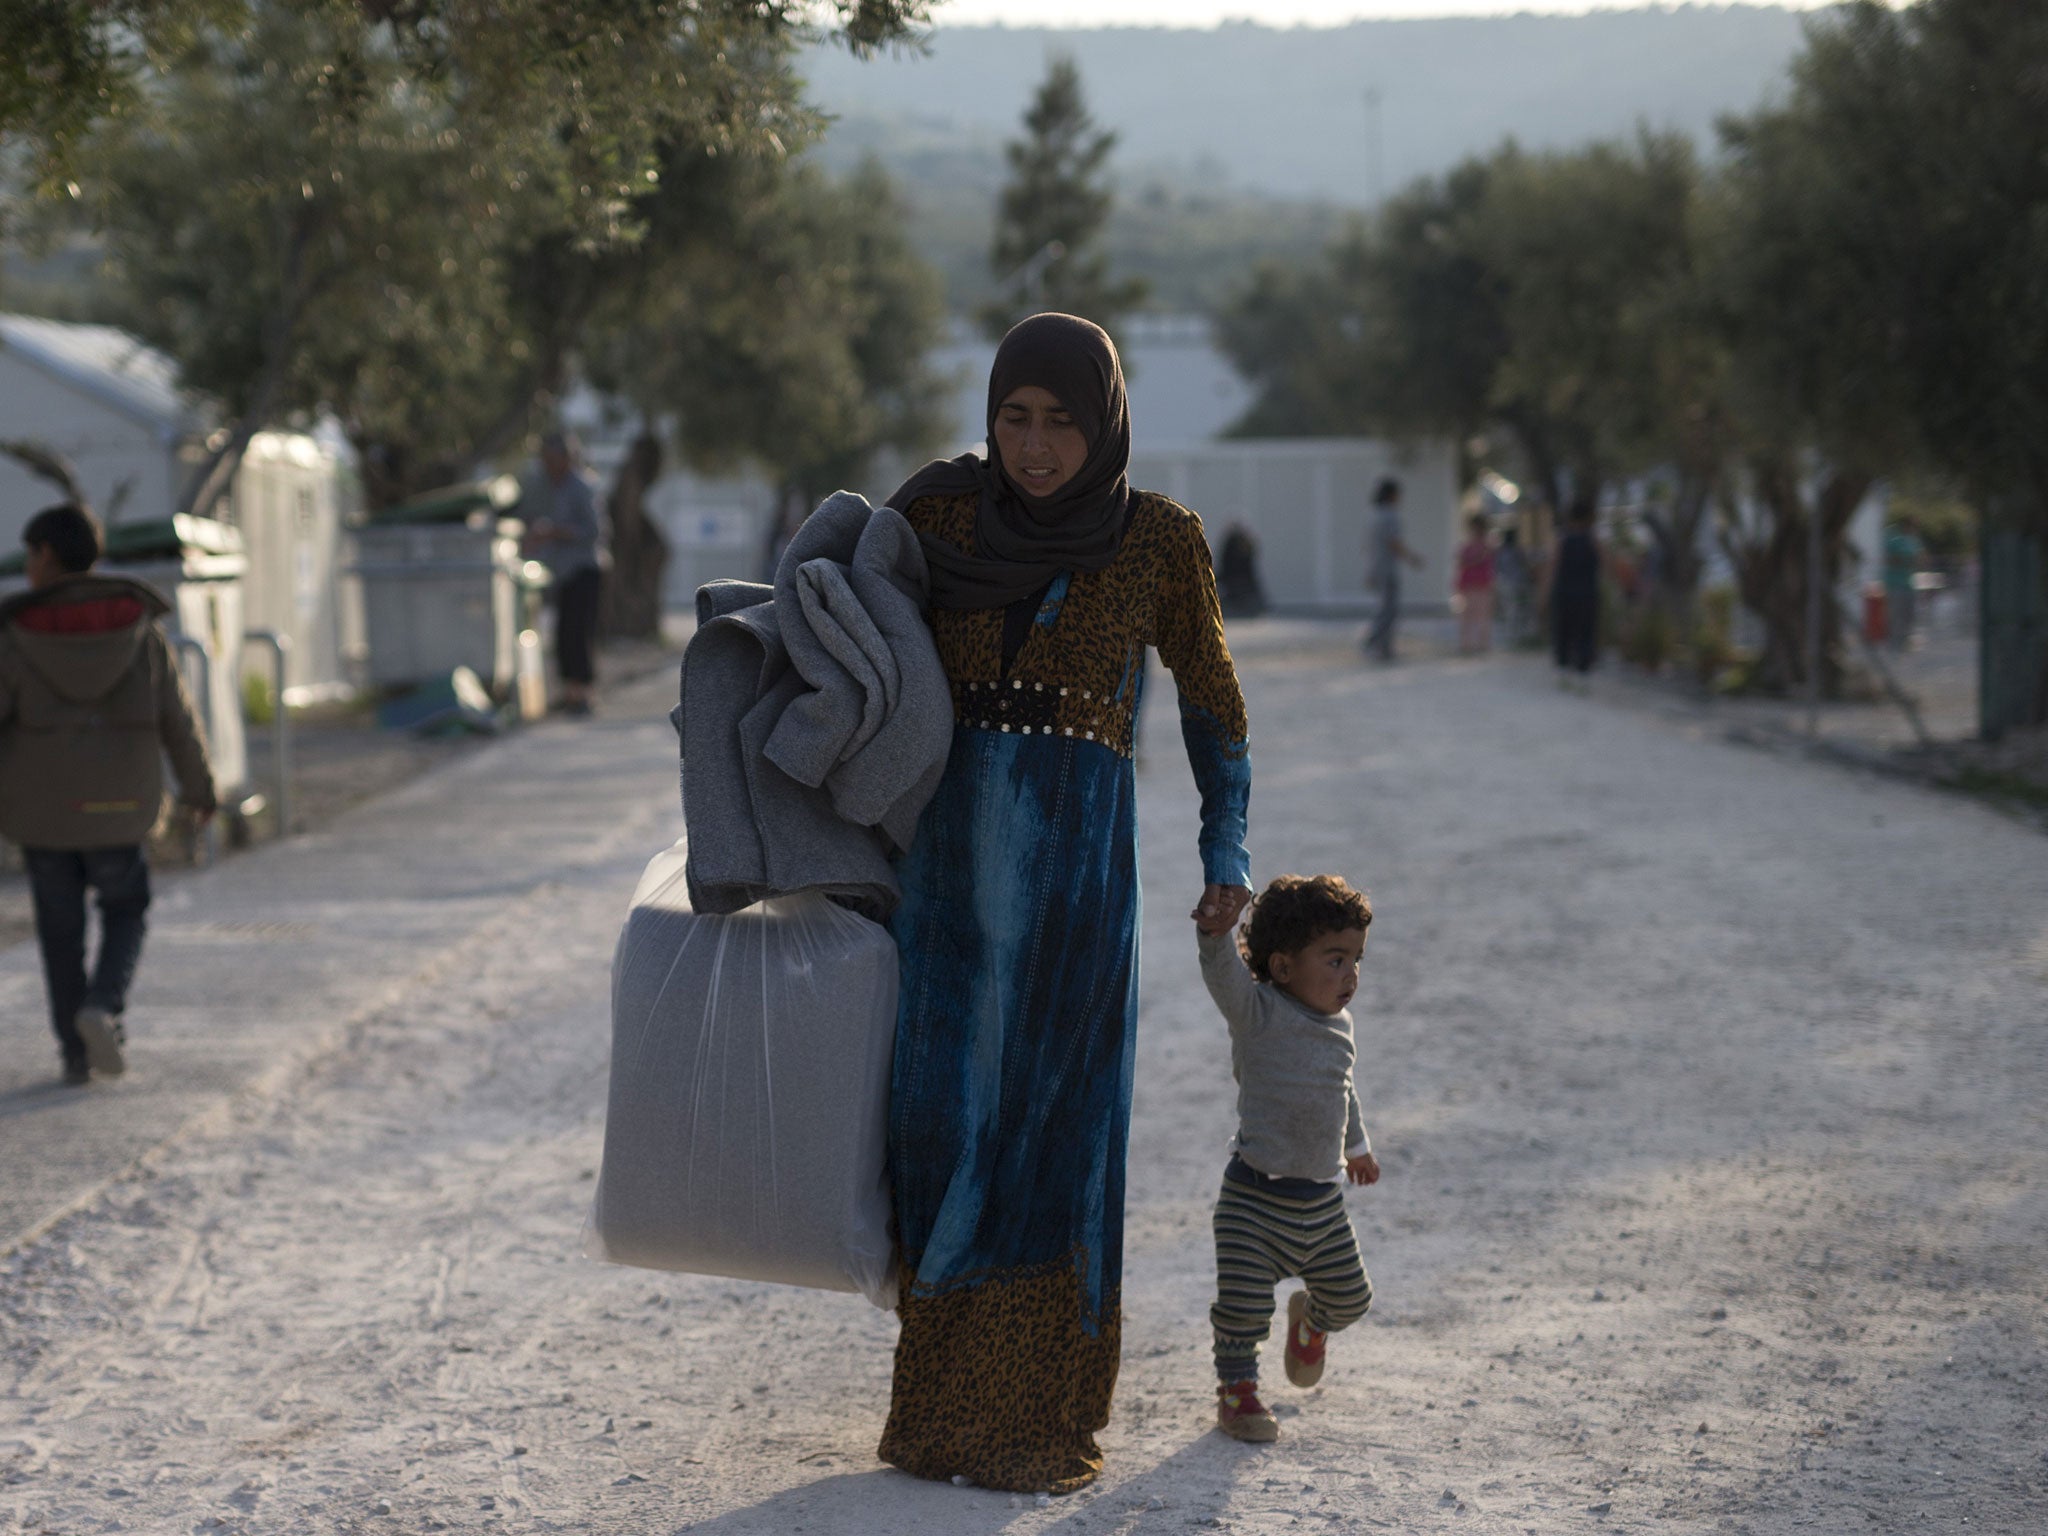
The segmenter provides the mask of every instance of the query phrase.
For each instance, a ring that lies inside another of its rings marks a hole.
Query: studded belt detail
[[[1098,691],[1019,679],[983,682],[956,682],[953,686],[956,717],[961,723],[985,730],[1026,735],[1056,735],[1097,742],[1127,754],[1130,725],[1129,710],[1102,696]]]

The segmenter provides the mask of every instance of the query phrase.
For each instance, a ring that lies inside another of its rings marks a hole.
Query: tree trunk
[[[332,276],[306,276],[308,248],[324,219],[323,211],[315,204],[301,217],[293,217],[283,234],[282,271],[277,307],[265,318],[262,369],[247,405],[221,442],[193,473],[175,510],[209,517],[214,504],[227,495],[253,437],[272,424],[280,409],[293,348],[305,310],[332,281]]]
[[[1502,415],[1518,443],[1543,503],[1548,507],[1553,527],[1561,527],[1567,511],[1564,500],[1562,467],[1546,433],[1529,414],[1519,411],[1506,411]]]
[[[1643,519],[1658,549],[1658,579],[1656,599],[1672,619],[1680,645],[1690,645],[1695,633],[1695,603],[1703,566],[1699,550],[1699,531],[1710,505],[1715,483],[1710,476],[1688,476],[1682,479],[1670,508],[1647,514]]]
[[[1832,470],[1809,505],[1792,459],[1780,456],[1752,464],[1753,486],[1761,517],[1754,526],[1736,512],[1722,531],[1722,545],[1733,565],[1742,602],[1763,622],[1766,644],[1751,678],[1760,690],[1783,696],[1803,688],[1808,678],[1807,644],[1809,580],[1808,518],[1820,517],[1822,540],[1821,686],[1824,696],[1840,697],[1845,669],[1838,585],[1848,524],[1872,484],[1872,476],[1855,470]]]
[[[660,475],[662,460],[661,444],[651,432],[643,431],[625,458],[607,499],[613,567],[605,588],[600,617],[600,634],[611,639],[660,639],[665,571],[669,552],[664,535],[645,509],[646,494]]]
[[[2048,725],[2048,501],[2032,506],[2013,500],[1993,504],[1983,524],[1980,560],[1980,736],[1996,742],[2010,731]]]

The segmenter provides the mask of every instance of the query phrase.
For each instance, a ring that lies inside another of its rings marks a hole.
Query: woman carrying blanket
[[[905,897],[893,921],[902,979],[890,1116],[889,1162],[904,1266],[892,1401],[879,1455],[912,1474],[1008,1490],[1069,1492],[1094,1480],[1119,1362],[1122,1217],[1137,998],[1139,905],[1132,728],[1149,644],[1176,678],[1183,735],[1202,797],[1200,929],[1227,932],[1250,897],[1245,846],[1249,766],[1245,707],[1223,633],[1208,547],[1198,517],[1162,496],[1128,488],[1130,426],[1120,365],[1108,335],[1084,319],[1047,313],[1019,323],[1002,342],[988,383],[988,454],[928,464],[890,499],[918,531],[932,572],[931,623],[953,694],[956,728],[946,772],[898,869]]]

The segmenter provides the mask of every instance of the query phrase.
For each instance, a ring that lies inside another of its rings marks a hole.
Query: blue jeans
[[[86,1049],[74,1022],[80,1008],[93,1005],[117,1017],[122,1013],[143,945],[150,894],[148,865],[142,846],[128,846],[87,850],[24,849],[53,1025],[67,1062],[83,1062]],[[100,949],[89,976],[86,965],[86,895],[95,892],[101,918]]]

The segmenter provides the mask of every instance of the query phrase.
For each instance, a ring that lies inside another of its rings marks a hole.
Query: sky
[[[1641,6],[1645,0],[940,0],[934,9],[938,26],[999,23],[1015,27],[1148,26],[1201,27],[1232,19],[1251,20],[1274,26],[1341,25],[1355,20],[1526,13],[1574,14],[1593,9],[1625,9]],[[1833,0],[1772,0],[1795,9],[1814,9]]]

